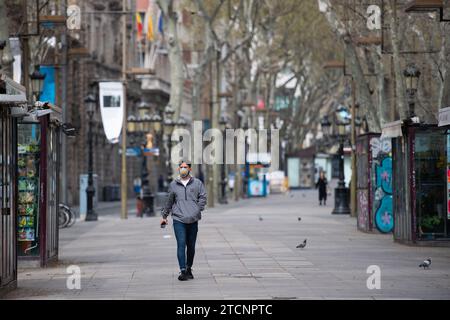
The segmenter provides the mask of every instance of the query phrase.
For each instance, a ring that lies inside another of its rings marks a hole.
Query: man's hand
[[[162,217],[160,224],[161,226],[166,225],[168,224],[168,220],[163,218]]]

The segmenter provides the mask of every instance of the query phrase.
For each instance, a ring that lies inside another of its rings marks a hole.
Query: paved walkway
[[[399,299],[450,299],[450,248],[411,247],[394,243],[390,235],[366,234],[356,231],[355,219],[345,216],[331,216],[331,207],[318,207],[315,191],[296,191],[286,195],[273,195],[265,199],[249,199],[207,210],[201,222],[194,269],[195,280],[184,282],[177,281],[176,245],[172,228],[160,229],[158,217],[141,219],[131,215],[128,220],[119,220],[119,213],[102,216],[98,222],[77,222],[72,228],[61,230],[60,259],[56,266],[43,269],[19,269],[18,288],[5,298],[40,299]],[[66,286],[67,278],[66,267],[74,264],[82,268],[81,290],[68,290]],[[365,284],[369,275],[365,272],[370,265],[378,265],[381,269],[381,290],[369,290]],[[418,264],[429,256],[433,260],[431,270],[419,269]],[[306,249],[295,249],[306,237],[308,241]]]

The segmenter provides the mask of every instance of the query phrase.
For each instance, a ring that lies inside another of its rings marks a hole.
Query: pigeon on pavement
[[[300,217],[298,217],[298,221],[301,221],[302,218]]]
[[[304,243],[299,244],[296,248],[301,248],[301,249],[305,248],[307,241],[307,239],[306,239],[302,242]]]
[[[425,269],[430,267],[431,263],[431,258],[429,258],[425,260],[419,265],[420,269],[422,267]]]
[[[263,221],[263,219],[260,215],[259,217],[259,221]]]

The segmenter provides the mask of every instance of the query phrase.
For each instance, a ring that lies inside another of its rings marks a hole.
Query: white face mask
[[[179,171],[180,175],[182,178],[186,178],[189,174],[189,169],[187,168],[180,168]]]

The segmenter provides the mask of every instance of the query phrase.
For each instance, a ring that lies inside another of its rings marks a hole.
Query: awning
[[[399,120],[400,121],[396,121],[385,124],[382,128],[382,133],[380,138],[382,139],[387,138],[395,138],[403,136],[402,129],[403,121]]]
[[[26,90],[23,86],[16,82],[12,79],[3,74],[0,74],[0,80],[4,85],[5,89],[5,93],[0,93],[0,104],[23,104],[27,102],[26,95]]]
[[[448,107],[439,110],[439,121],[438,125],[439,127],[446,126],[450,125],[450,107]]]
[[[39,107],[32,110],[28,112],[27,116],[24,119],[24,121],[35,122],[37,122],[39,117],[45,116],[46,115],[50,115],[50,121],[56,123],[57,125],[61,125],[62,123],[62,109],[52,104],[47,102],[43,103],[41,102],[37,102],[38,105],[39,103]]]

